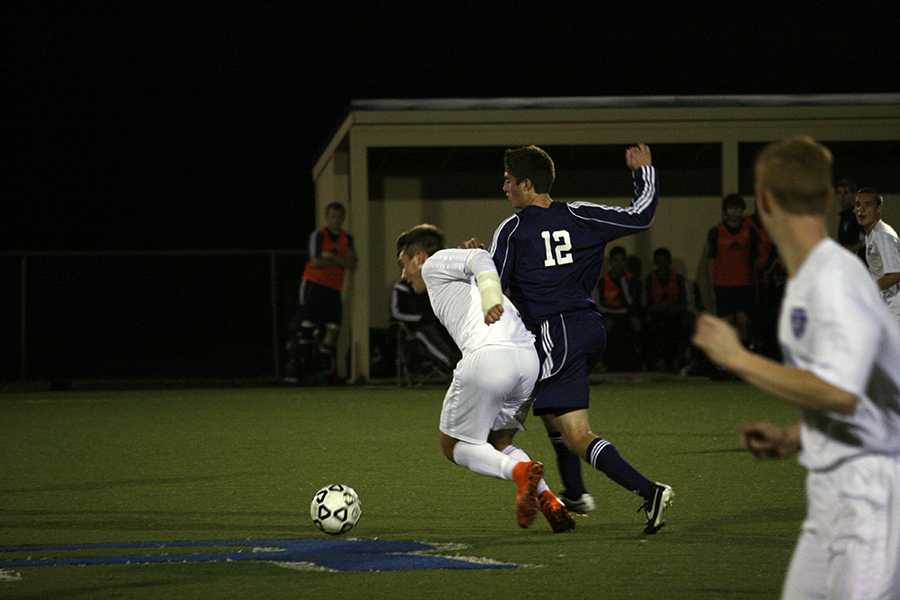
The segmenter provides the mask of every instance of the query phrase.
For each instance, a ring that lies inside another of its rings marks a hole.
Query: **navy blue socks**
[[[600,438],[595,438],[588,446],[586,452],[586,459],[594,468],[602,472],[615,482],[626,489],[634,492],[645,498],[649,498],[652,490],[652,483],[622,458],[616,448],[607,440]]]

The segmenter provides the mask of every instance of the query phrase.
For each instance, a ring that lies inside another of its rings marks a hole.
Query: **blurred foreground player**
[[[896,599],[900,593],[900,339],[900,331],[861,261],[826,236],[825,216],[832,199],[831,152],[808,137],[795,137],[766,146],[757,159],[755,169],[757,203],[764,225],[778,247],[789,275],[779,323],[779,339],[783,349],[783,365],[744,349],[733,329],[721,319],[703,314],[698,320],[694,341],[715,362],[758,387],[803,410],[801,421],[785,428],[765,421],[740,425],[743,445],[759,458],[780,458],[800,451],[799,460],[809,470],[806,481],[808,510],[784,585],[783,599]]]

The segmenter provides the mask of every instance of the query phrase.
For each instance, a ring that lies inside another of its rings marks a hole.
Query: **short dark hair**
[[[346,208],[341,203],[337,202],[330,202],[326,207],[326,215],[329,210],[337,210],[346,215]]]
[[[876,206],[881,207],[883,204],[883,196],[878,192],[876,188],[870,187],[864,187],[857,190],[856,193],[857,195],[862,194],[870,194],[875,196],[876,202]]]
[[[420,224],[401,234],[397,240],[397,250],[398,256],[401,252],[410,257],[420,250],[430,256],[436,252],[444,248],[444,236],[442,231],[434,225],[428,224]]]
[[[555,165],[548,153],[534,144],[513,149],[506,149],[504,156],[504,167],[506,171],[520,181],[527,179],[531,180],[535,192],[541,194],[549,194],[555,179]]]
[[[655,260],[658,256],[662,256],[666,258],[670,261],[672,260],[672,256],[670,250],[665,247],[658,247],[654,252],[654,258]]]
[[[609,253],[609,257],[611,258],[617,255],[627,256],[627,250],[622,246],[616,246],[611,249]]]
[[[845,178],[841,178],[836,181],[834,185],[835,188],[842,187],[846,187],[852,193],[857,193],[857,186],[852,180]]]
[[[782,209],[791,214],[824,215],[834,194],[832,186],[832,153],[824,146],[808,136],[795,136],[767,145],[759,154],[755,163],[757,187],[766,190],[775,198]]]
[[[738,207],[742,209],[746,209],[746,203],[742,195],[736,193],[732,193],[725,196],[722,201],[722,212],[725,212],[728,207],[733,206]]]

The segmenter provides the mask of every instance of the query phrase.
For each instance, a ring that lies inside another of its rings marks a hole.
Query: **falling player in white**
[[[866,260],[871,276],[875,279],[883,298],[895,318],[900,322],[900,240],[895,230],[881,219],[883,197],[873,188],[864,188],[857,191],[855,210],[858,223],[862,226],[865,232],[865,244]]]
[[[900,331],[861,262],[826,236],[825,215],[833,196],[830,151],[807,137],[797,137],[768,145],[757,158],[755,170],[757,206],[764,225],[778,247],[790,277],[781,309],[779,337],[784,353],[784,366],[745,349],[727,323],[705,314],[698,321],[694,341],[713,361],[758,387],[803,410],[800,422],[785,428],[765,421],[740,425],[743,445],[759,458],[780,458],[799,451],[799,461],[807,468],[807,512],[784,585],[782,599],[897,599],[900,583]]]
[[[519,431],[530,406],[529,399],[539,373],[539,363],[532,334],[526,329],[513,304],[501,293],[499,277],[491,257],[485,250],[443,249],[443,234],[433,225],[419,225],[401,235],[398,241],[398,261],[402,269],[402,276],[418,294],[427,292],[436,317],[445,326],[463,354],[445,396],[439,426],[442,451],[449,460],[480,474],[515,481],[517,488],[516,515],[520,527],[529,527],[540,509],[555,533],[573,529],[574,521],[562,503],[549,489],[542,477],[543,466],[511,443],[515,433]]]

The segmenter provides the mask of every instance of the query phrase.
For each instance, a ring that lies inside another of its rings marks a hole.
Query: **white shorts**
[[[814,598],[841,600],[884,600],[900,598],[900,456],[868,455],[848,461],[829,471],[809,473],[807,477],[808,512],[787,574],[782,598],[786,600]]]
[[[475,444],[485,443],[490,431],[513,429],[521,430],[530,405],[529,401],[539,372],[539,363],[537,354],[533,347],[513,347],[489,346],[462,357],[454,372],[453,379],[446,393],[440,418],[440,431],[453,438]]]

